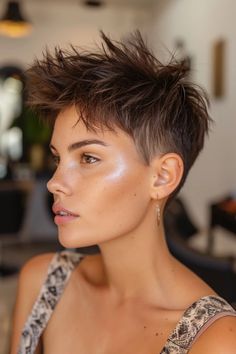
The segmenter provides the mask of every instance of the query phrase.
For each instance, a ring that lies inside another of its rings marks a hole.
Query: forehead
[[[94,131],[88,129],[80,117],[77,110],[73,106],[67,108],[59,113],[55,121],[51,142],[54,147],[72,144],[80,140],[87,139],[99,139],[103,141],[108,145],[137,151],[132,137],[117,127],[117,128],[111,131],[107,128],[97,129]]]

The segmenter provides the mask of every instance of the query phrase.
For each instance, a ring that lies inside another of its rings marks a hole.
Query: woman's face
[[[87,246],[101,243],[132,233],[141,226],[150,205],[149,185],[150,179],[149,167],[143,163],[135,147],[133,140],[121,130],[117,129],[116,133],[109,131],[96,133],[88,131],[81,120],[76,124],[78,117],[75,108],[71,107],[60,113],[56,120],[51,142],[51,149],[56,161],[57,168],[52,178],[48,183],[48,189],[54,196],[54,203],[55,221],[58,226],[59,234],[59,239],[62,245],[69,248]]]

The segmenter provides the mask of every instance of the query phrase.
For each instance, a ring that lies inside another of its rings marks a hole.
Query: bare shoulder
[[[41,255],[35,256],[25,263],[21,270],[19,275],[18,286],[18,295],[21,295],[23,293],[28,293],[27,300],[32,304],[36,298],[45,278],[47,273],[48,267],[55,253],[47,253]]]
[[[178,296],[175,297],[180,300],[184,302],[183,308],[186,308],[197,300],[205,296],[212,295],[217,295],[215,292],[207,283],[191,270],[181,263],[174,258],[176,273],[176,279],[178,276],[177,292]]]
[[[24,279],[25,275],[27,275],[32,276],[30,275],[35,274],[35,271],[39,274],[46,269],[52,259],[52,258],[54,255],[54,253],[45,253],[33,257],[26,262],[21,269],[20,273],[20,277],[23,277]]]
[[[54,254],[52,253],[47,253],[32,258],[24,264],[20,272],[18,280],[18,285],[15,304],[13,317],[11,345],[11,354],[16,353],[16,348],[17,348],[21,332],[34,303],[35,302],[46,276],[48,267],[51,261]]]
[[[234,354],[236,351],[236,317],[232,316],[226,316],[217,320],[197,339],[189,353],[192,354],[199,354],[203,353],[214,354]]]

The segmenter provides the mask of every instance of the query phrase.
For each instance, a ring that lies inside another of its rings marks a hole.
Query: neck
[[[166,245],[164,234],[163,226],[147,227],[146,226],[129,235],[124,236],[99,245],[101,251],[103,262],[104,272],[107,286],[111,292],[120,303],[129,299],[144,299],[148,302],[156,302],[158,298],[165,299],[167,295],[161,295],[168,293],[168,285],[174,276],[173,271],[173,262]],[[148,225],[155,225],[152,222]]]

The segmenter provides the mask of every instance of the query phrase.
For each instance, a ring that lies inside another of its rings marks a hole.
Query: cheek
[[[136,228],[141,223],[145,216],[149,203],[148,186],[146,174],[143,170],[137,168],[133,170],[123,168],[119,168],[104,177],[104,175],[93,178],[82,179],[77,185],[79,189],[75,199],[73,198],[75,204],[81,212],[81,217],[76,224],[70,224],[70,232],[64,232],[62,227],[59,233],[60,240],[63,245],[67,247],[76,247],[87,246],[111,240],[123,235],[127,234]],[[68,239],[68,233],[70,236],[70,242]],[[68,231],[67,227],[65,231]]]
[[[118,182],[118,183],[127,176],[129,172],[127,164],[124,160],[120,158],[112,170],[112,172],[108,173],[109,174],[105,176],[105,181],[107,181],[107,183],[114,183]]]
[[[124,219],[131,218],[131,216],[134,216],[143,212],[149,200],[147,183],[143,172],[139,169],[135,172],[129,169],[124,168],[120,168],[115,171],[107,176],[104,180],[103,187],[97,195],[99,198],[95,201],[96,207],[97,212],[99,217],[110,215],[110,219]]]
[[[116,221],[117,222],[134,219],[142,217],[148,204],[149,200],[147,171],[145,167],[137,163],[120,158],[114,159],[112,165],[107,166],[95,173],[90,172],[79,176],[76,172],[74,175],[71,168],[70,178],[73,179],[73,200],[75,208],[87,224],[107,223]]]
[[[93,216],[91,219],[91,229],[96,229],[96,237],[98,237],[99,242],[111,240],[123,235],[126,235],[138,229],[145,219],[148,211],[149,201],[150,201],[144,181],[137,176],[122,176],[124,177],[114,183],[110,181],[104,188],[102,198],[94,203]]]
[[[107,198],[115,199],[114,202],[118,202],[124,199],[134,199],[139,195],[140,186],[144,180],[141,176],[143,172],[141,167],[134,164],[133,165],[124,159],[120,158],[115,161],[113,166],[108,173],[104,174],[102,179],[103,181],[103,190],[104,196],[107,196]]]

